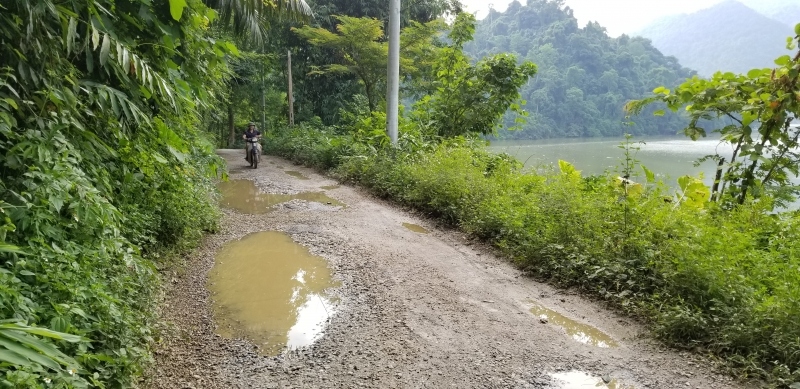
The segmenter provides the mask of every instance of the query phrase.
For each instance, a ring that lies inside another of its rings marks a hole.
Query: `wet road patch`
[[[620,384],[616,379],[612,379],[609,377],[597,377],[581,371],[572,371],[568,372],[554,373],[550,374],[556,384],[553,388],[562,389],[634,389],[634,387]]]
[[[276,355],[286,348],[292,349],[307,346],[320,337],[330,316],[336,310],[336,301],[326,292],[337,285],[331,280],[331,272],[325,259],[310,254],[306,248],[296,243],[287,235],[281,232],[270,231],[251,234],[225,245],[216,256],[214,267],[209,275],[208,286],[212,293],[214,318],[217,325],[217,333],[226,338],[245,338],[257,345],[263,355]]]
[[[301,172],[297,171],[288,170],[283,172],[285,173],[296,178],[304,180],[309,180],[310,178],[302,174]]]
[[[288,202],[295,199],[324,204],[344,207],[345,204],[324,194],[323,192],[304,192],[296,194],[278,194],[262,193],[258,190],[253,181],[241,179],[222,182],[218,186],[222,195],[221,205],[226,208],[233,209],[240,212],[250,214],[261,214],[269,212],[273,206],[282,203]]]
[[[529,301],[532,306],[529,311],[538,318],[541,322],[561,326],[572,339],[581,343],[603,348],[609,348],[618,347],[619,345],[611,336],[592,326],[569,318],[557,312],[544,307],[534,302]]]
[[[417,233],[428,234],[429,232],[428,230],[421,226],[415,224],[407,223],[402,223],[403,226],[407,229]]]

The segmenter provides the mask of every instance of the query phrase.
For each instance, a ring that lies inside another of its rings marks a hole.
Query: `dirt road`
[[[355,187],[342,186],[325,192],[348,206],[343,208],[296,200],[276,206],[273,212],[253,217],[259,222],[246,224],[244,215],[226,209],[221,232],[207,237],[202,247],[188,259],[187,269],[171,277],[161,314],[169,325],[156,352],[156,365],[150,388],[347,388],[354,387],[387,388],[569,388],[596,387],[562,383],[551,374],[582,371],[610,382],[609,388],[740,388],[734,381],[715,373],[709,364],[695,356],[668,350],[648,338],[640,326],[582,297],[530,280],[489,248],[468,240],[458,232],[437,227],[432,221],[374,198]],[[207,280],[216,252],[225,244],[255,231],[285,231],[295,241],[328,260],[340,286],[334,290],[340,301],[322,337],[310,347],[265,358],[247,340],[228,340],[216,335]],[[315,191],[337,182],[278,158],[267,157],[256,171],[245,167],[240,150],[219,151],[228,160],[231,179],[242,178],[253,180],[261,191],[272,193]],[[551,314],[547,320],[530,311],[533,306],[550,309],[609,335],[619,347],[598,347],[596,343],[579,341],[558,316]],[[432,233],[420,234],[404,228],[402,223],[414,223],[425,227]],[[285,170],[301,171],[309,180],[290,176]]]

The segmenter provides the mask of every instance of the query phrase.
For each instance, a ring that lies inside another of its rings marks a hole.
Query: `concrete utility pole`
[[[393,145],[397,146],[398,134],[399,87],[400,49],[400,16],[401,0],[390,0],[390,13],[388,33],[389,39],[388,67],[387,76],[387,132]]]
[[[294,103],[293,94],[293,81],[292,74],[291,55],[291,51],[288,51],[288,65],[287,69],[288,79],[288,105],[289,125],[292,126],[294,125],[294,116],[293,101]]]

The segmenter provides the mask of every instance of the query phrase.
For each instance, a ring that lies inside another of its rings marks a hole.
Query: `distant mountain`
[[[749,69],[774,66],[774,59],[789,52],[786,48],[786,38],[795,34],[789,25],[765,16],[737,1],[725,1],[707,9],[690,14],[677,15],[660,19],[636,34],[651,39],[654,46],[666,55],[676,56],[682,65],[697,70],[700,75],[708,76],[719,70],[745,74]],[[792,4],[786,3],[787,6],[793,6],[796,0],[792,0]],[[770,0],[758,0],[766,3]],[[781,0],[774,0],[777,5]]]
[[[800,1],[796,0],[739,0],[744,4],[749,7],[770,18],[780,21],[793,28],[796,24],[800,23]]]
[[[603,26],[593,22],[581,28],[571,9],[561,0],[526,0],[524,5],[518,1],[513,1],[504,12],[491,11],[477,26],[475,40],[464,48],[474,58],[505,52],[516,53],[519,59],[526,59],[538,64],[538,74],[519,90],[523,99],[527,101],[525,108],[530,114],[520,130],[500,132],[499,138],[529,138],[619,136],[626,132],[636,135],[673,135],[685,126],[686,121],[678,115],[652,116],[655,107],[634,119],[635,125],[626,125],[624,106],[630,99],[639,99],[650,94],[657,86],[673,87],[696,73],[680,65],[675,58],[663,55],[645,38],[624,35],[611,39]],[[507,115],[504,123],[513,126],[515,117]]]

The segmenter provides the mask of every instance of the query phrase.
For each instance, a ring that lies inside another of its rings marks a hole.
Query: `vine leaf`
[[[170,13],[174,20],[179,21],[181,18],[183,11],[187,4],[185,0],[169,0],[170,6]]]

